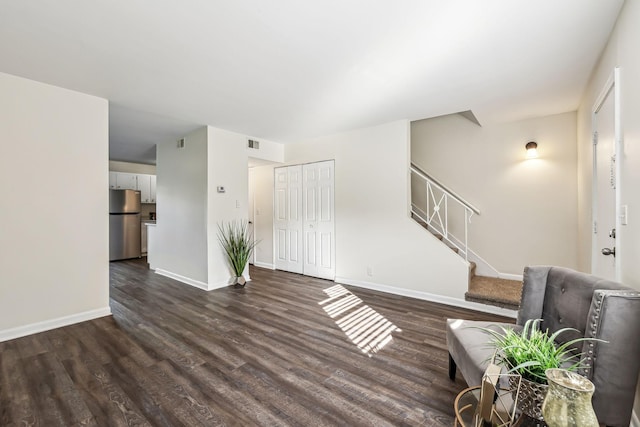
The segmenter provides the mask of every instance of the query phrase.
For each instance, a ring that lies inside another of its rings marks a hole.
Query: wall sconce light
[[[525,147],[527,151],[527,158],[529,159],[533,159],[538,157],[537,148],[538,144],[532,141],[527,143]]]

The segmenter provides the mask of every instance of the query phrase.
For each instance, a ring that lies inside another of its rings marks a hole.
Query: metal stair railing
[[[428,229],[441,235],[446,242],[458,249],[458,253],[468,262],[468,225],[473,215],[479,215],[480,211],[470,203],[422,170],[415,164],[411,162],[411,176],[418,178],[425,188],[426,202],[424,206],[420,206],[412,201],[412,214],[426,224]],[[462,210],[464,218],[452,218],[453,213],[456,209],[450,209],[450,205]],[[464,223],[463,231],[458,229],[460,219]],[[464,234],[456,236],[452,231]]]

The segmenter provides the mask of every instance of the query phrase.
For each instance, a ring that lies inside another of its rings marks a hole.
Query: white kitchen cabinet
[[[150,178],[150,195],[151,203],[156,203],[156,175],[151,175]]]
[[[141,223],[141,252],[143,256],[148,254],[149,250],[149,243],[148,245],[149,239],[149,227],[154,227],[156,223],[155,220],[143,220]]]
[[[117,187],[117,176],[118,172],[109,171],[109,188],[112,189],[116,189]]]
[[[141,253],[143,256],[147,254],[148,249],[147,248],[147,226],[145,222],[144,221],[141,225]]]
[[[147,262],[151,270],[155,270],[155,261],[154,257],[156,252],[155,251],[155,247],[156,245],[155,240],[156,240],[155,236],[156,224],[149,224],[146,226],[147,230]]]
[[[147,174],[139,174],[109,171],[109,189],[129,189],[141,191],[141,203],[156,203],[156,176]]]
[[[116,172],[116,189],[126,189],[137,190],[137,174],[130,173]]]
[[[151,175],[141,174],[137,174],[137,188],[141,193],[141,203],[153,203],[151,200]]]

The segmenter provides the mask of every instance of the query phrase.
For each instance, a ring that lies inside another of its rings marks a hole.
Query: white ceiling
[[[155,142],[180,136],[199,125],[206,124],[260,138],[287,143],[307,138],[399,119],[415,120],[471,109],[481,122],[512,120],[576,110],[592,69],[609,36],[624,0],[447,0],[272,0],[93,0],[0,1],[0,71],[107,98],[111,101],[111,155],[113,159],[153,162],[149,147]]]

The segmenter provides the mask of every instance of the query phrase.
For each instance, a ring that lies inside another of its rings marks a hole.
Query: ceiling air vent
[[[259,149],[259,141],[250,139],[248,141],[248,148],[255,149]]]

